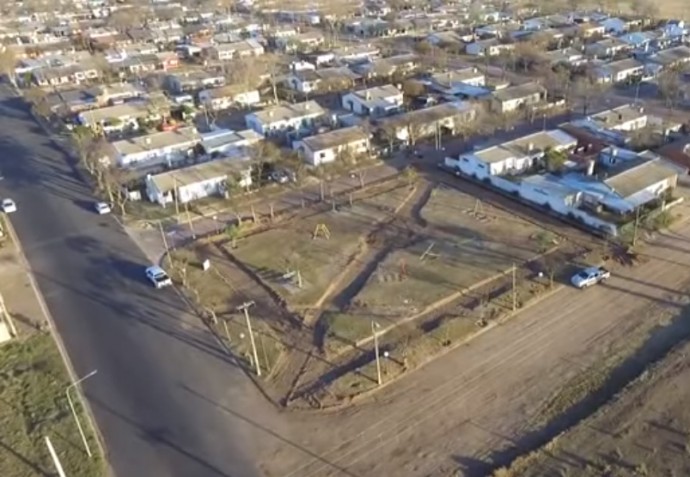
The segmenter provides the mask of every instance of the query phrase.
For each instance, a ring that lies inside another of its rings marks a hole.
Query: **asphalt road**
[[[0,91],[0,167],[0,195],[14,198],[18,208],[11,220],[77,374],[81,376],[96,368],[99,373],[84,383],[84,389],[107,447],[108,458],[116,477],[216,477],[225,476],[252,477],[256,475],[245,433],[245,416],[228,412],[240,400],[251,399],[252,386],[242,370],[236,367],[196,318],[190,315],[182,299],[171,289],[156,291],[143,280],[143,272],[148,260],[112,217],[100,217],[92,211],[93,200],[87,186],[80,181],[65,155],[40,129],[21,102],[3,85]],[[76,428],[72,439],[79,445]]]

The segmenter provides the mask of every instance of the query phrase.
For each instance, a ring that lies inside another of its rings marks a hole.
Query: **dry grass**
[[[37,334],[23,341],[17,341],[3,345],[0,349],[0,427],[2,434],[0,449],[0,476],[5,477],[30,477],[56,474],[44,440],[45,435],[50,437],[67,475],[71,477],[97,477],[104,474],[103,462],[96,451],[92,459],[87,458],[65,396],[65,390],[70,382],[57,348],[49,334]],[[92,451],[98,449],[85,416],[79,411]]]

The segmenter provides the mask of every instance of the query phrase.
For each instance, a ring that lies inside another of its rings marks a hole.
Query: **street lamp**
[[[90,459],[92,457],[92,453],[89,446],[86,436],[82,427],[77,414],[70,394],[70,390],[80,384],[80,383],[93,376],[97,373],[97,369],[92,371],[68,386],[65,391],[69,405],[78,429],[87,454]]]

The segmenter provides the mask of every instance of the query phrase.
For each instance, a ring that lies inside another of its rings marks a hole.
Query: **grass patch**
[[[8,343],[0,347],[0,428],[2,432],[2,445],[0,449],[0,476],[5,477],[31,477],[39,475],[57,475],[43,437],[50,437],[67,475],[71,477],[96,477],[104,474],[103,460],[97,455],[98,448],[85,415],[79,410],[82,425],[89,438],[91,448],[95,455],[91,460],[87,457],[65,395],[65,391],[70,382],[57,349],[50,335],[38,334],[25,340]]]

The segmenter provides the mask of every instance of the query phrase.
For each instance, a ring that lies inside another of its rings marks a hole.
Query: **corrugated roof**
[[[224,177],[250,167],[248,160],[223,158],[211,161],[151,176],[150,179],[161,193],[166,193],[174,189],[210,180]]]
[[[677,175],[677,171],[660,159],[656,159],[648,161],[626,170],[604,181],[610,187],[624,199],[650,186],[669,178]]]
[[[312,136],[302,139],[302,141],[311,151],[318,151],[322,150],[350,144],[354,142],[368,138],[368,133],[360,126],[354,126],[346,128],[338,129],[325,133]]]

